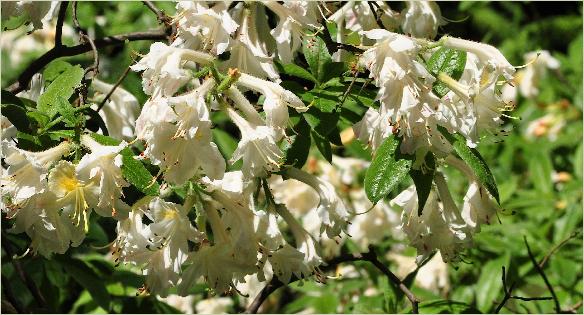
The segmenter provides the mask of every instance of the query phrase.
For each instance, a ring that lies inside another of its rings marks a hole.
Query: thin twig
[[[364,254],[363,258],[372,263],[381,271],[387,276],[389,280],[401,290],[408,299],[412,305],[412,313],[416,314],[419,313],[418,310],[419,300],[400,279],[394,274],[383,264],[378,260],[377,256],[374,251],[372,246],[369,247],[369,252]]]
[[[21,73],[16,82],[7,88],[11,93],[17,93],[27,88],[29,83],[33,76],[52,61],[61,57],[73,56],[88,52],[94,48],[88,43],[82,43],[75,46],[65,46],[55,47],[48,51],[43,55],[34,61]],[[110,36],[94,40],[95,47],[100,48],[125,44],[126,42],[146,40],[164,40],[168,36],[162,31],[146,31],[142,32],[135,32]]]
[[[553,298],[555,306],[555,310],[556,314],[561,312],[560,304],[556,294],[548,279],[543,270],[537,262],[531,250],[527,241],[526,237],[524,235],[524,240],[528,253],[529,256],[535,268],[539,274],[540,274],[544,281]]]
[[[1,281],[3,292],[6,297],[16,312],[17,313],[21,314],[26,312],[23,307],[18,300],[14,295],[10,286],[9,281],[5,276],[6,275],[1,275]]]
[[[552,255],[558,250],[572,239],[578,237],[578,234],[579,236],[581,232],[580,228],[572,233],[558,244],[552,248],[548,254],[543,258],[539,264],[540,269],[541,268],[545,267],[544,266]]]
[[[365,51],[363,49],[350,45],[342,43],[338,43],[334,42],[326,24],[326,19],[323,24],[322,31],[324,36],[323,37],[323,41],[324,41],[327,48],[331,54],[341,49],[358,54],[362,53]]]
[[[60,6],[57,19],[55,31],[55,47],[59,47],[62,46],[62,31],[68,5],[68,1],[64,1],[60,3]]]
[[[46,301],[42,294],[36,285],[34,281],[24,270],[22,266],[18,260],[13,259],[14,251],[13,251],[9,242],[5,241],[0,244],[6,253],[7,257],[11,262],[15,270],[23,282],[27,287],[33,296],[40,308],[45,308],[46,304]],[[8,239],[3,235],[6,233],[2,232],[3,238]]]
[[[370,262],[389,278],[388,279],[402,291],[412,304],[412,313],[418,313],[418,307],[419,301],[403,282],[384,265],[379,261],[371,246],[368,253],[349,254],[336,257],[326,262],[323,269],[329,270],[342,263],[357,261],[366,261]],[[275,291],[279,288],[286,285],[274,277],[260,292],[246,309],[245,313],[256,313],[265,300]],[[289,283],[292,283],[301,279],[293,276]]]
[[[117,88],[127,76],[131,68],[129,67],[127,67],[123,74],[122,74],[114,85],[105,97],[101,102],[98,107],[96,111],[99,112]]]
[[[372,5],[375,4],[376,6],[376,3],[371,1],[367,1],[369,7],[375,18],[376,23],[380,29],[385,29],[381,20],[382,14],[378,14],[377,9]]]
[[[142,1],[157,17],[158,22],[165,27],[165,32],[169,41],[171,41],[174,36],[176,33],[176,27],[173,22],[173,19],[169,16],[162,10],[158,9],[151,1]]]
[[[97,76],[99,69],[99,57],[96,45],[95,45],[94,41],[80,25],[77,16],[77,9],[78,1],[73,1],[73,18],[74,26],[80,37],[82,43],[88,42],[90,45],[93,52],[94,61],[93,65],[85,70],[85,75],[89,73],[90,71],[93,72],[93,77]]]

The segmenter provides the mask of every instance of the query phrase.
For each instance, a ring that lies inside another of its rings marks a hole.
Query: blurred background
[[[475,237],[475,246],[464,254],[464,262],[452,267],[435,258],[415,274],[415,250],[405,245],[398,235],[389,234],[377,243],[376,251],[393,272],[402,278],[411,274],[412,290],[422,301],[419,311],[430,313],[493,312],[504,294],[500,267],[506,266],[508,284],[515,282],[514,296],[551,296],[544,281],[531,262],[524,241],[525,237],[554,290],[562,309],[567,312],[582,313],[582,67],[582,2],[549,2],[439,2],[443,17],[450,22],[441,27],[438,36],[446,34],[487,43],[499,48],[513,65],[533,65],[519,70],[514,88],[502,91],[505,97],[517,105],[504,125],[509,134],[499,140],[482,142],[478,149],[490,166],[499,186],[501,201],[498,223],[485,227]],[[98,250],[90,246],[104,246],[112,241],[114,223],[104,219],[93,221],[87,243],[94,244],[71,249],[69,255],[58,255],[52,260],[28,256],[17,260],[17,265],[39,286],[47,305],[37,305],[35,295],[21,279],[10,255],[24,253],[29,242],[24,235],[9,235],[4,232],[9,223],[2,218],[2,294],[14,294],[26,308],[47,312],[68,313],[104,313],[103,303],[109,303],[112,313],[240,312],[250,300],[235,293],[227,297],[212,296],[204,285],[193,289],[193,295],[187,298],[171,297],[164,300],[149,296],[135,296],[143,280],[129,268],[115,268],[106,256],[107,248]],[[356,262],[353,266],[343,264],[330,274],[338,276],[321,283],[307,281],[276,290],[259,311],[282,313],[389,313],[410,311],[402,296],[396,295],[385,277],[367,263]],[[81,2],[79,6],[79,19],[92,37],[159,28],[155,16],[141,2]],[[43,29],[27,35],[24,28],[1,33],[1,82],[3,89],[11,84],[27,65],[52,47],[54,40],[54,28]],[[139,55],[146,53],[151,42],[144,41],[102,50],[99,79],[113,84]],[[513,299],[500,311],[507,313],[554,313],[554,301],[524,301]],[[146,99],[139,74],[130,72],[121,86],[136,96],[142,105]],[[447,168],[450,189],[460,203],[468,186],[465,177]],[[72,45],[76,40],[69,16],[64,29],[64,44]],[[90,53],[65,59],[88,66],[92,61]],[[360,247],[349,239],[342,246],[341,252],[358,252]],[[169,14],[175,14],[174,2],[155,3]],[[356,141],[345,150],[337,149],[336,154],[354,154]],[[218,140],[223,151],[236,140]],[[396,229],[399,219],[396,213],[393,224],[381,227],[388,230]],[[389,1],[390,8],[400,10],[404,3]],[[527,70],[536,71],[535,80],[522,80],[528,76]],[[537,57],[529,52],[547,50]],[[4,245],[10,239],[9,256]],[[219,127],[230,128],[217,121]]]

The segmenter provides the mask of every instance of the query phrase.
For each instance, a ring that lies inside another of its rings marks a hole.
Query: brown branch
[[[61,57],[73,56],[85,53],[92,50],[90,43],[82,43],[75,46],[65,46],[55,47],[48,51],[43,55],[34,61],[21,73],[16,82],[7,88],[11,92],[15,94],[26,89],[33,76],[52,61]],[[143,32],[136,32],[111,36],[106,37],[94,40],[95,47],[99,49],[104,47],[122,45],[127,41],[154,40],[164,40],[168,36],[162,31],[147,31]]]
[[[93,73],[93,77],[97,76],[99,69],[99,57],[97,49],[93,40],[82,27],[81,27],[77,17],[77,9],[78,1],[73,1],[73,18],[74,26],[80,37],[82,43],[89,43],[93,52],[94,61],[93,65],[85,70],[85,75],[91,71]]]
[[[124,72],[119,78],[112,88],[101,102],[96,110],[98,112],[101,110],[107,101],[111,96],[117,88],[127,76],[131,68],[128,66]]]
[[[390,281],[400,289],[412,304],[412,313],[418,313],[418,307],[419,301],[415,296],[399,278],[394,274],[384,265],[379,261],[371,245],[367,253],[349,254],[336,257],[326,262],[323,269],[329,270],[342,263],[357,261],[367,261],[371,263],[387,276]],[[245,313],[256,313],[265,300],[275,291],[279,288],[286,285],[274,277],[259,293],[245,311]],[[289,283],[297,281],[302,279],[293,276]]]
[[[513,291],[517,282],[513,282],[509,288],[507,287],[506,278],[506,270],[504,266],[502,266],[502,277],[503,289],[505,293],[503,300],[499,303],[495,311],[495,314],[498,314],[507,301],[511,299],[515,299],[525,301],[532,301],[551,300],[554,298],[550,297],[524,297],[512,295],[512,291]]]
[[[524,235],[524,241],[531,261],[532,261],[533,265],[539,274],[540,274],[544,281],[553,298],[555,306],[555,309],[556,313],[561,313],[560,303],[556,294],[548,279],[543,270],[537,262],[531,250],[527,241],[526,237]]]
[[[377,9],[378,8],[379,8],[375,2],[373,1],[367,1],[368,4],[371,11],[375,18],[376,23],[380,29],[385,29],[385,28],[381,19],[384,13],[378,14]],[[378,7],[376,8],[374,6],[374,5]]]
[[[55,30],[55,47],[59,47],[62,46],[62,31],[65,17],[68,5],[68,1],[64,1],[59,4],[61,5],[60,6]]]
[[[548,254],[540,261],[539,266],[542,269],[552,255],[558,250],[574,238],[578,237],[581,233],[581,229],[578,229],[572,233],[558,244],[552,248]]]
[[[39,307],[44,309],[46,305],[46,301],[39,289],[36,285],[34,281],[24,270],[19,260],[16,260],[13,258],[14,252],[9,242],[5,241],[0,244],[6,253],[8,260],[10,260],[14,268],[18,275],[31,293]],[[8,238],[5,235],[4,231],[2,231],[2,235],[5,240]]]
[[[147,7],[148,9],[154,13],[157,17],[158,22],[165,27],[165,32],[168,37],[168,41],[170,42],[176,33],[176,27],[173,22],[173,19],[167,15],[164,11],[159,9],[150,1],[142,1]]]

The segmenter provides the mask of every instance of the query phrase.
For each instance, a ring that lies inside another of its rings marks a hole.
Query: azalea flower
[[[104,211],[97,207],[99,196],[99,187],[92,181],[84,181],[79,178],[75,165],[70,162],[62,160],[53,168],[49,174],[48,181],[48,187],[57,197],[63,208],[63,213],[68,215],[75,227],[74,236],[74,247],[81,243],[89,229],[89,219],[92,208],[98,210],[100,215],[105,216],[111,216],[112,212]]]
[[[177,8],[178,16],[174,19],[178,22],[177,33],[177,39],[173,42],[173,46],[205,51],[215,55],[219,55],[226,51],[232,41],[231,37],[237,29],[239,25],[231,17],[227,11],[227,5],[223,2],[218,2],[209,8],[206,4],[202,2],[181,1],[177,3]]]
[[[518,81],[519,90],[524,97],[529,98],[536,97],[539,93],[539,86],[541,79],[545,76],[548,69],[553,70],[559,69],[560,65],[559,61],[553,57],[551,55],[546,49],[542,51],[532,52],[525,54],[524,59],[527,64],[527,66],[516,74],[516,81]]]
[[[321,233],[326,230],[327,236],[331,238],[340,234],[341,230],[344,229],[347,223],[348,213],[343,202],[337,194],[334,188],[331,184],[305,172],[296,168],[291,167],[291,168],[286,169],[286,174],[292,178],[303,182],[313,188],[320,195],[320,201],[317,212],[322,223],[321,229]]]
[[[122,160],[120,153],[128,144],[123,142],[116,146],[107,146],[99,144],[88,135],[81,136],[81,143],[85,146],[90,149],[91,153],[84,155],[76,167],[79,179],[87,183],[92,182],[99,188],[99,199],[97,206],[98,213],[103,216],[114,216],[118,218],[122,218],[126,215],[129,208],[125,203],[120,200],[122,193],[122,187],[130,186],[123,177],[121,172]]]
[[[435,37],[439,26],[445,24],[444,20],[442,18],[439,6],[434,1],[406,1],[406,7],[402,12],[403,17],[402,24],[402,30],[407,34],[419,38],[429,38],[431,39]]]
[[[237,147],[230,160],[231,165],[240,159],[243,159],[242,171],[245,177],[249,178],[254,177],[263,177],[267,176],[269,172],[273,172],[279,169],[283,153],[276,144],[274,131],[270,127],[259,125],[253,125],[242,117],[230,107],[227,111],[229,116],[239,129],[242,137]]]
[[[6,170],[2,167],[2,174],[0,182],[2,186],[2,199],[9,197],[15,204],[45,190],[45,181],[49,167],[63,156],[69,153],[71,146],[70,142],[65,141],[54,147],[44,151],[36,152],[27,151],[17,148],[13,141],[2,140],[2,157],[9,166]]]
[[[150,50],[139,62],[131,66],[132,71],[144,71],[142,75],[143,80],[142,85],[145,93],[154,97],[161,96],[171,96],[175,94],[179,88],[185,85],[191,78],[190,72],[182,67],[184,64],[191,61],[197,64],[204,65],[210,64],[213,60],[212,56],[206,53],[192,50],[168,46],[160,42],[156,42],[151,45]]]
[[[39,253],[45,257],[49,258],[54,253],[64,254],[69,247],[71,240],[71,236],[69,226],[67,223],[69,219],[59,213],[61,206],[57,201],[55,194],[50,191],[44,191],[33,196],[17,204],[10,204],[5,208],[8,218],[14,219],[14,225],[8,231],[12,233],[19,233],[26,232],[31,240],[30,248],[33,254]]]
[[[117,139],[132,140],[135,136],[135,123],[140,111],[140,105],[137,99],[127,91],[121,87],[117,87],[112,94],[107,102],[99,112],[108,130],[109,136]],[[105,95],[110,92],[113,87],[114,86],[93,78],[92,82],[92,86],[96,91]],[[97,110],[97,104],[91,107]]]

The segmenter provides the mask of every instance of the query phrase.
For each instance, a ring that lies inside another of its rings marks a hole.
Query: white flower
[[[298,169],[291,167],[286,170],[286,174],[292,178],[303,182],[311,187],[319,194],[320,198],[319,206],[317,208],[317,212],[322,223],[321,229],[321,233],[326,230],[327,236],[331,238],[340,234],[341,230],[345,229],[347,223],[348,213],[343,202],[336,192],[334,187],[329,183]]]
[[[2,13],[2,21],[6,20],[11,16],[18,16],[26,14],[33,26],[32,30],[41,29],[47,25],[55,14],[56,10],[59,6],[59,1],[52,1],[50,2],[46,1],[42,2],[30,1],[17,1],[19,2],[2,3],[2,11],[7,11]]]
[[[317,23],[316,11],[318,10],[316,2],[308,1],[292,1],[281,4],[275,1],[269,1],[264,4],[277,15],[279,20],[277,26],[270,33],[276,41],[278,50],[278,57],[284,64],[292,62],[295,53],[301,46],[303,35],[310,29],[314,29]]]
[[[13,141],[2,140],[2,157],[9,166],[7,170],[2,169],[2,174],[0,182],[2,186],[2,197],[10,196],[12,202],[17,203],[38,193],[44,191],[45,187],[47,172],[52,163],[58,160],[63,156],[68,154],[71,146],[69,142],[65,141],[54,147],[44,151],[36,152],[27,151],[17,148]]]
[[[118,139],[130,140],[135,137],[135,123],[140,111],[140,105],[137,99],[127,91],[121,87],[117,87],[106,104],[104,106],[99,113],[103,120],[111,137]],[[92,81],[92,86],[96,91],[105,95],[110,92],[113,86],[94,78]],[[98,105],[93,105],[94,109],[96,109]]]
[[[546,136],[551,141],[555,141],[557,138],[561,130],[563,129],[567,122],[565,117],[556,113],[549,113],[545,115],[534,120],[529,123],[525,132],[528,138],[538,138]]]
[[[296,215],[299,216],[307,214],[311,210],[316,208],[319,204],[319,196],[317,192],[309,186],[297,180],[293,179],[282,180],[279,175],[277,178],[270,182],[270,187],[272,188],[274,197],[277,203],[282,203]]]
[[[508,80],[512,79],[515,69],[507,60],[499,50],[491,45],[462,39],[448,36],[444,36],[441,41],[445,47],[461,50],[471,53],[477,56],[480,63],[480,70],[486,74],[489,82],[496,80],[499,75],[503,75]]]
[[[193,92],[182,96],[166,99],[156,99],[149,102],[145,105],[136,124],[136,131],[139,139],[145,140],[147,145],[145,156],[151,159],[153,164],[159,165],[164,172],[165,179],[174,184],[181,184],[196,175],[200,168],[210,177],[216,179],[222,177],[225,169],[225,162],[216,145],[212,142],[211,127],[208,110],[204,102],[202,90],[210,87],[204,84]]]
[[[375,150],[382,144],[385,139],[392,134],[392,127],[390,123],[391,119],[390,115],[381,116],[378,111],[372,108],[369,108],[361,120],[352,127],[356,136],[361,142]]]
[[[476,232],[480,232],[480,224],[490,224],[495,218],[497,212],[497,208],[494,202],[492,201],[488,192],[482,185],[475,181],[472,181],[465,195],[461,213],[462,217],[469,227],[471,227]]]
[[[76,171],[76,167],[70,162],[62,160],[49,172],[48,187],[58,198],[58,202],[62,204],[65,214],[69,215],[73,224],[77,227],[76,234],[76,240],[80,243],[89,228],[89,220],[91,209],[95,208],[103,216],[112,216],[111,212],[104,211],[97,207],[99,195],[99,187],[92,181],[84,181],[79,179],[79,175]]]
[[[369,3],[361,1],[348,1],[327,19],[337,24],[337,30],[336,41],[339,43],[364,44],[369,45],[372,41],[359,32],[372,30],[380,27],[377,23],[375,15],[380,13],[380,20],[385,28],[389,30],[394,30],[399,26],[400,22],[399,12],[392,11],[387,4],[382,1],[375,1],[374,7],[379,7],[376,14],[371,10]],[[335,56],[336,61],[340,60],[341,55],[337,52]],[[357,34],[362,35],[357,38],[357,43],[354,38]]]
[[[162,301],[185,314],[194,314],[194,310],[193,308],[195,299],[194,295],[183,297],[173,294],[171,294],[164,298],[157,297],[161,301]],[[198,313],[202,313],[199,310]]]
[[[213,59],[211,55],[201,52],[185,49],[168,46],[160,42],[156,42],[151,45],[149,53],[142,58],[139,62],[130,68],[135,71],[145,71],[142,75],[143,79],[143,89],[146,94],[154,96],[171,96],[178,91],[178,89],[188,82],[191,78],[190,72],[182,68],[184,64],[190,61],[204,65],[211,63]]]
[[[16,127],[12,124],[8,118],[2,115],[0,115],[0,141],[2,140],[6,140],[10,141],[11,139],[16,137],[17,131]]]
[[[215,298],[210,298],[199,301],[196,305],[195,308],[198,314],[227,314],[229,309],[233,306],[233,300],[228,297],[213,297]]]
[[[246,178],[259,177],[263,177],[267,176],[269,172],[273,172],[279,170],[280,164],[283,154],[279,147],[276,145],[274,131],[268,127],[259,125],[252,125],[231,108],[227,109],[229,116],[239,129],[242,137],[237,148],[230,159],[230,163],[234,163],[240,159],[243,159],[243,163],[242,172]]]
[[[277,140],[279,140],[283,135],[288,123],[288,107],[292,107],[298,112],[304,112],[309,109],[304,104],[300,98],[293,93],[283,88],[278,84],[260,79],[244,73],[242,73],[237,82],[237,84],[246,88],[262,93],[265,97],[263,108],[266,113],[266,124],[277,132]],[[235,102],[237,99],[233,98]]]
[[[436,192],[431,190],[425,205],[421,216],[418,216],[418,207],[417,194],[414,186],[412,186],[398,195],[391,203],[399,206],[403,209],[402,218],[402,229],[410,241],[410,245],[416,248],[418,252],[418,263],[424,260],[433,250],[437,249],[441,252],[444,262],[455,262],[459,260],[460,251],[470,245],[470,235],[465,224],[451,198],[443,180],[438,178],[442,177],[437,175],[435,179],[439,191],[440,197],[444,204],[440,203]]]
[[[181,1],[177,3],[178,37],[173,43],[174,46],[182,46],[185,48],[207,51],[215,55],[219,55],[226,51],[229,45],[232,41],[230,36],[238,29],[238,24],[231,17],[227,11],[227,4],[223,2],[219,2],[209,8],[202,2]]]
[[[76,171],[80,180],[88,183],[93,181],[99,188],[99,200],[97,205],[100,215],[104,215],[108,213],[117,218],[124,218],[127,214],[128,206],[120,200],[122,193],[122,187],[126,187],[129,185],[124,179],[121,172],[122,160],[120,153],[128,144],[123,142],[116,146],[107,146],[99,144],[88,135],[81,136],[81,143],[85,146],[90,149],[91,153],[84,155],[76,167]]]
[[[377,244],[386,237],[391,236],[398,239],[401,235],[398,234],[399,216],[388,204],[382,201],[374,205],[368,200],[364,190],[351,191],[350,196],[351,204],[354,212],[359,214],[353,217],[347,231],[351,238],[359,247],[363,251],[367,251],[369,244]]]
[[[261,17],[257,16],[260,11],[257,8],[259,4],[251,3],[249,9],[242,5],[236,8],[233,14],[239,17],[238,21],[240,26],[235,36],[236,40],[230,44],[230,58],[221,65],[222,69],[235,68],[243,72],[251,74],[255,76],[277,80],[279,79],[279,75],[274,66],[272,58],[268,53],[266,43],[262,38],[258,32],[258,28],[256,25],[256,20]]]
[[[31,239],[30,247],[33,253],[40,253],[47,258],[53,253],[64,254],[69,247],[71,239],[69,228],[67,224],[68,218],[59,214],[60,206],[55,195],[49,191],[45,191],[29,198],[17,204],[11,204],[6,206],[7,216],[14,219],[14,225],[8,231],[12,233],[19,233],[26,232]]]
[[[436,3],[432,1],[406,1],[406,7],[402,12],[403,17],[402,24],[402,30],[409,35],[420,38],[429,38],[431,39],[435,37],[439,26],[444,24],[440,11],[440,9]]]
[[[545,76],[547,69],[555,70],[559,69],[560,65],[559,61],[553,57],[551,55],[548,51],[544,50],[542,51],[525,53],[524,60],[528,63],[525,68],[516,74],[519,87],[519,90],[524,97],[529,98],[533,98],[539,94],[539,89],[538,87],[541,79]]]

